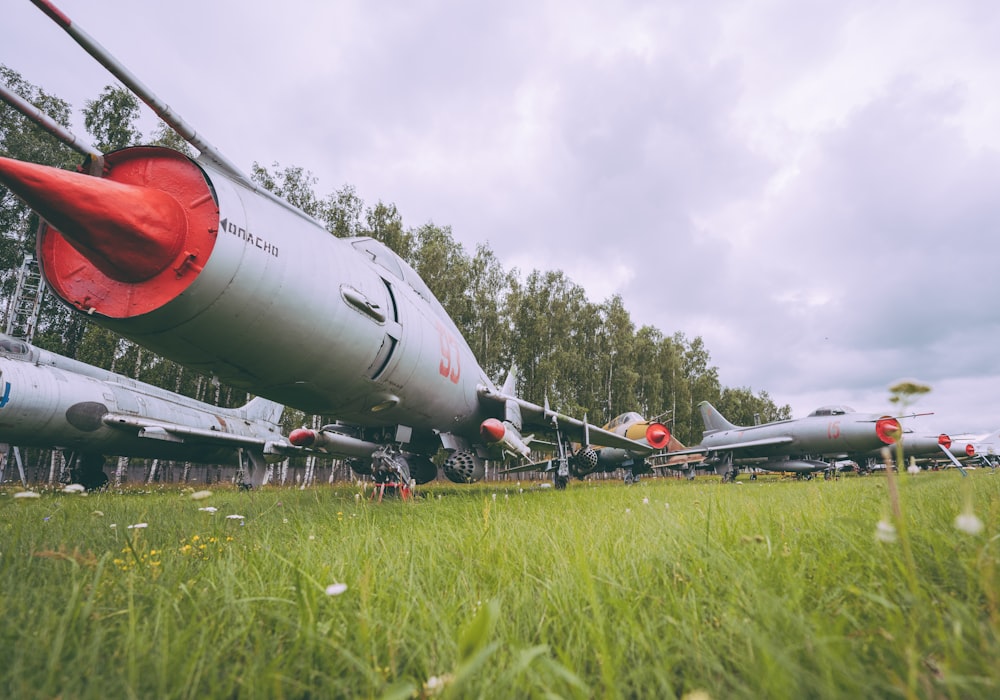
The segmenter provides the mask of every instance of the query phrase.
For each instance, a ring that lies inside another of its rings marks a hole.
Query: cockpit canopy
[[[31,355],[31,347],[24,341],[0,334],[0,355],[22,360],[30,359]]]
[[[810,414],[810,417],[834,416],[838,416],[852,413],[856,413],[853,408],[843,405],[832,405],[828,406],[819,407]]]

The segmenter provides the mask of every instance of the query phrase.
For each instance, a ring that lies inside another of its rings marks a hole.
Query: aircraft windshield
[[[30,353],[30,348],[25,342],[9,337],[0,337],[0,354],[6,355],[18,359],[26,359]]]
[[[839,405],[833,406],[826,406],[818,408],[808,415],[817,417],[824,416],[837,416],[856,412],[853,409],[847,406]]]

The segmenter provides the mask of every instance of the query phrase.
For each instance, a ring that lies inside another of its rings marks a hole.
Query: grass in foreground
[[[726,486],[715,481],[648,480],[630,487],[612,483],[575,483],[565,492],[506,484],[423,487],[416,503],[371,503],[353,487],[265,490],[249,493],[221,490],[195,501],[190,489],[80,495],[48,492],[33,500],[0,494],[0,696],[23,698],[158,697],[679,697],[700,689],[713,697],[988,697],[1000,691],[997,576],[1000,474],[946,472],[898,476],[902,522],[893,519],[885,476],[802,483],[772,478]],[[970,508],[986,528],[976,534],[956,528],[956,517]]]

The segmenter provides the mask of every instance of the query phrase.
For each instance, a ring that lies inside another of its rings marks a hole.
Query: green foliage
[[[85,128],[95,139],[94,147],[105,153],[138,144],[142,138],[142,134],[134,124],[139,116],[139,100],[127,88],[109,85],[105,87],[98,99],[85,102],[85,107],[83,111]]]
[[[418,501],[374,503],[353,488],[265,489],[250,494],[218,489],[205,500],[191,500],[190,490],[74,495],[49,491],[30,501],[0,490],[0,641],[6,657],[0,669],[0,697],[75,697],[680,697],[698,690],[718,698],[803,697],[993,697],[1000,688],[1000,597],[997,593],[1000,481],[982,469],[964,480],[954,471],[899,476],[912,561],[905,557],[901,543],[876,540],[876,524],[889,499],[884,475],[807,483],[767,476],[735,487],[709,478],[695,480],[649,479],[632,488],[615,483],[575,483],[567,490],[440,485],[420,489]],[[956,515],[976,512],[986,526],[976,534],[956,527]]]

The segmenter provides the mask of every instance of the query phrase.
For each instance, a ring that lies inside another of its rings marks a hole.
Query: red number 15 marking
[[[452,334],[440,323],[436,323],[436,328],[438,332],[439,336],[441,356],[439,367],[439,372],[441,376],[449,378],[451,382],[457,384],[460,376],[460,355],[458,342]]]

